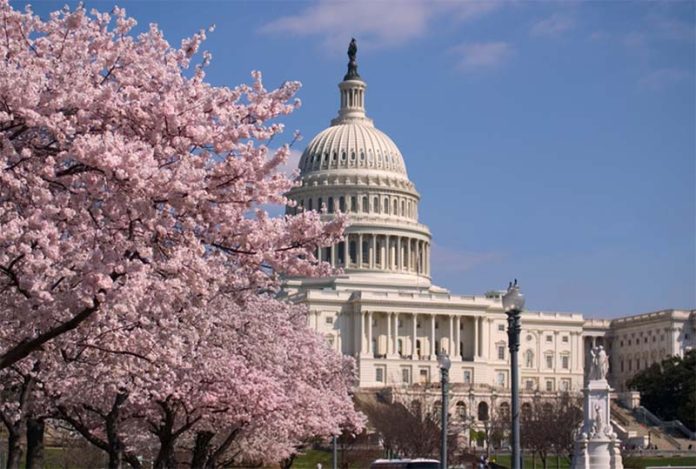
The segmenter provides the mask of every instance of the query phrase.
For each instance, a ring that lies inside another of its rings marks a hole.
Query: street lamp
[[[503,308],[507,315],[508,327],[508,342],[511,364],[511,387],[512,447],[512,469],[520,469],[520,424],[519,419],[520,415],[519,392],[518,363],[518,358],[520,331],[520,315],[525,303],[524,295],[520,291],[515,278],[514,283],[510,283],[506,292],[502,298],[502,302]]]
[[[446,355],[443,349],[438,356],[438,363],[440,367],[441,375],[442,402],[441,409],[441,460],[441,469],[447,469],[447,429],[448,407],[448,378],[451,361],[447,354]]]

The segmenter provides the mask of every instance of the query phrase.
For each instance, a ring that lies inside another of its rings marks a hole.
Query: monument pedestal
[[[602,379],[591,379],[586,388],[583,389],[584,397],[583,409],[584,419],[576,437],[574,454],[571,469],[623,469],[620,451],[620,443],[611,426],[610,419],[610,401],[609,394],[612,390],[603,376]]]

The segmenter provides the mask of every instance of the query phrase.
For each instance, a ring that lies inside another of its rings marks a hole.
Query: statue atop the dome
[[[344,80],[360,79],[360,75],[358,74],[357,67],[356,57],[357,51],[357,44],[355,38],[352,38],[348,48],[348,58],[349,56],[348,70],[347,74],[344,76]]]

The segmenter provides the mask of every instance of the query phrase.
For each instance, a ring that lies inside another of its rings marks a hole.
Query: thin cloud
[[[639,80],[639,85],[643,88],[654,90],[661,90],[679,83],[688,78],[689,76],[689,72],[675,68],[664,68],[662,69],[656,70],[648,74]]]
[[[547,18],[538,21],[531,26],[530,33],[533,36],[541,37],[542,36],[556,36],[572,29],[575,25],[574,19],[566,15],[558,13],[555,13]]]
[[[324,49],[332,53],[344,49],[347,39],[353,36],[360,38],[360,45],[369,49],[398,46],[423,36],[429,31],[435,19],[444,16],[459,21],[466,21],[481,16],[498,8],[501,2],[466,1],[460,2],[441,2],[429,3],[424,0],[412,0],[410,1],[380,1],[362,2],[318,1],[297,14],[278,18],[262,26],[259,31],[266,34],[289,34],[297,36],[319,36]]]
[[[512,48],[509,43],[501,41],[495,42],[488,42],[468,43],[457,45],[450,51],[458,56],[458,61],[457,66],[461,71],[470,72],[495,68],[501,65],[512,53]]]
[[[602,31],[594,31],[589,35],[589,39],[592,41],[602,41],[606,40],[610,38],[610,34],[608,32]]]

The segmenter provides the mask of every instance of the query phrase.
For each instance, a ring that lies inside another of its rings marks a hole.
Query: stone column
[[[392,322],[392,313],[386,313],[387,325],[386,350],[387,357],[393,356],[392,334],[391,330]]]
[[[457,315],[456,317],[455,328],[456,333],[455,342],[455,353],[457,361],[461,361],[461,354],[462,356],[461,349],[461,316]]]
[[[430,345],[429,349],[430,357],[431,361],[436,359],[435,350],[435,315],[431,313],[430,336]]]
[[[367,342],[368,356],[372,357],[374,354],[372,343],[373,333],[372,335],[373,317],[373,312],[369,310],[368,314],[368,318],[367,330],[368,338]]]
[[[359,355],[362,356],[364,352],[364,336],[365,336],[364,332],[365,312],[358,312],[359,324],[358,338],[359,337],[358,343],[358,347]]]
[[[362,269],[363,263],[363,234],[359,234],[358,237],[357,255],[358,267]]]
[[[394,338],[393,342],[394,348],[394,354],[398,356],[398,349],[399,327],[399,313],[394,313]]]
[[[416,273],[421,273],[420,251],[420,245],[421,241],[420,240],[416,240],[415,245],[415,258],[416,256],[415,265],[415,269]]]
[[[403,264],[401,244],[401,238],[399,235],[396,240],[396,253],[397,251],[396,260],[396,269],[399,270],[403,270]]]
[[[452,315],[448,315],[448,330],[449,336],[448,343],[449,341],[447,353],[451,358],[453,356],[455,352],[454,343],[454,329],[453,327],[454,319]]]
[[[391,241],[391,236],[389,235],[385,235],[385,251],[384,264],[386,268],[386,270],[392,270],[392,264]]]
[[[369,265],[370,269],[375,269],[376,258],[377,240],[377,236],[372,234],[371,239],[372,243],[371,241],[372,248],[370,252],[370,256]]]
[[[415,360],[419,358],[417,352],[416,344],[417,340],[417,314],[413,312],[412,317],[412,341],[411,348],[412,346],[411,354],[411,358]]]
[[[479,336],[478,321],[478,317],[474,315],[473,319],[474,339],[474,345],[473,349],[474,361],[475,359],[475,362],[479,355]]]
[[[553,359],[553,365],[554,374],[558,373],[558,370],[560,367],[559,363],[560,359],[558,336],[559,332],[558,331],[554,331],[554,343],[553,354],[554,352]]]
[[[330,247],[330,254],[331,258],[330,262],[333,267],[337,267],[337,258],[338,244],[335,244]]]
[[[345,237],[344,246],[344,267],[349,267],[350,265],[349,247],[350,243],[350,235],[346,235]]]

